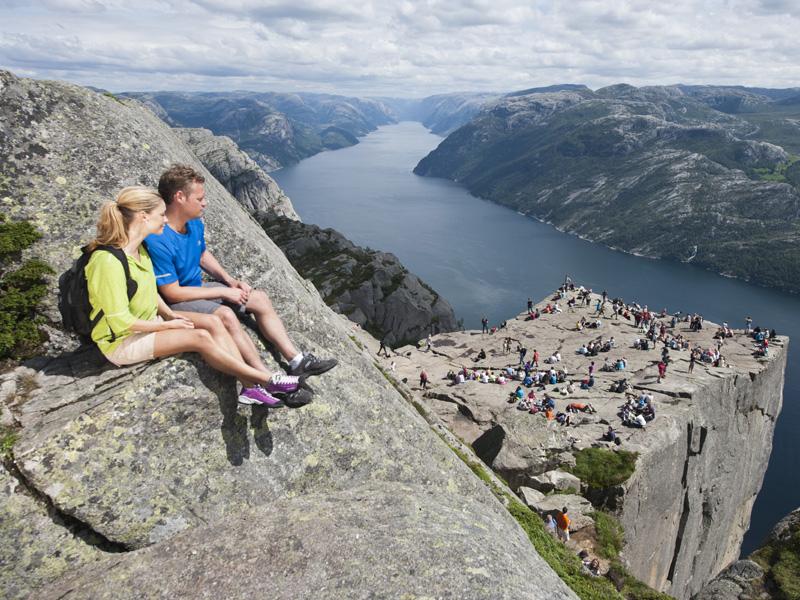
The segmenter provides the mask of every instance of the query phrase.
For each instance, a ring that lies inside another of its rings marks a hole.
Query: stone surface
[[[0,553],[0,595],[8,600],[26,598],[31,590],[70,572],[76,567],[96,561],[103,557],[104,553],[77,536],[79,532],[69,527],[41,501],[34,498],[14,476],[0,462]]]
[[[316,290],[299,276],[269,238],[166,125],[133,100],[120,101],[70,84],[20,79],[0,71],[0,197],[10,218],[32,220],[44,236],[31,250],[61,272],[69,265],[74,249],[91,239],[99,206],[127,184],[154,184],[163,168],[173,162],[189,163],[207,176],[207,244],[232,274],[268,292],[290,335],[301,348],[339,359],[339,367],[314,381],[315,402],[298,410],[237,406],[235,381],[214,372],[191,354],[123,369],[93,367],[86,354],[39,359],[5,377],[15,381],[15,391],[7,404],[22,427],[12,457],[21,479],[51,504],[54,511],[124,551],[166,543],[181,532],[225,526],[232,518],[278,503],[306,502],[295,542],[311,548],[332,531],[330,522],[311,517],[329,511],[330,498],[347,498],[348,521],[336,524],[343,531],[379,523],[414,546],[420,564],[430,558],[428,569],[416,573],[418,589],[444,589],[450,582],[465,597],[497,597],[519,597],[516,581],[526,580],[523,596],[545,598],[575,597],[539,557],[501,503],[435,435],[350,338],[351,329],[325,305]],[[430,539],[426,522],[412,519],[401,533],[385,515],[385,506],[355,499],[398,484],[411,491],[395,501],[430,506],[429,498],[453,497],[458,503],[439,539],[468,553],[443,562],[435,545],[412,541]],[[0,565],[0,585],[23,589],[11,574],[35,571],[37,556],[51,552],[50,523],[29,522],[37,534],[3,537],[11,562]],[[334,556],[315,566],[317,590],[352,583],[351,595],[367,597],[375,591],[368,573],[348,580],[351,571]],[[128,571],[113,579],[114,563],[105,563],[102,582],[90,576],[98,596],[135,591],[138,553],[120,559]],[[507,565],[517,576],[491,579],[479,571],[465,590],[464,563],[479,566],[491,554],[515,556]],[[278,512],[245,529],[269,539],[286,529],[286,519]],[[151,579],[166,588],[177,589],[185,571],[163,571],[157,566],[147,570]],[[383,572],[404,573],[406,555],[388,548]],[[367,565],[371,547],[353,543],[342,556]],[[253,553],[249,576],[256,580],[274,558]],[[387,596],[397,597],[406,592],[387,576],[381,586]],[[44,315],[57,322],[54,293],[45,298]],[[210,556],[217,536],[211,534],[206,548],[180,547],[182,552],[201,551]],[[24,581],[31,593],[48,578],[42,575]],[[83,577],[76,565],[94,558],[76,555],[74,577]],[[214,591],[194,586],[190,594],[215,596]],[[14,518],[5,502],[0,507],[3,522]],[[462,544],[465,528],[480,543]],[[509,533],[500,538],[490,534],[499,526]],[[263,354],[270,367],[278,367],[271,354]],[[293,589],[283,597],[298,597]]]
[[[39,599],[72,598],[113,599],[151,597],[190,598],[308,598],[337,600],[341,598],[519,598],[566,599],[574,596],[559,590],[545,591],[546,583],[528,575],[539,567],[530,554],[514,552],[522,543],[519,530],[490,512],[485,512],[475,500],[439,491],[390,484],[324,495],[313,495],[271,503],[228,518],[213,525],[199,527],[176,536],[168,542],[127,555],[113,557],[84,572],[39,592]],[[488,553],[484,545],[494,537],[506,542]],[[461,516],[465,511],[474,516],[466,522]]]
[[[236,145],[228,136],[215,136],[210,130],[198,128],[177,128],[173,131],[186,143],[197,157],[212,174],[248,212],[262,211],[295,220],[300,220],[290,200],[274,180],[262,170],[260,166]]]
[[[531,486],[544,493],[548,493],[555,490],[561,491],[573,490],[578,492],[581,488],[581,481],[576,476],[564,471],[558,470],[552,470],[530,478]]]
[[[576,331],[576,321],[593,313],[596,293],[590,306],[526,321],[524,313],[508,320],[506,327],[493,334],[465,331],[434,336],[431,352],[410,347],[400,348],[395,356],[379,360],[386,366],[394,362],[397,378],[407,380],[417,398],[434,412],[515,490],[520,486],[533,487],[532,479],[550,470],[567,468],[576,449],[591,447],[614,447],[601,439],[610,423],[619,432],[623,450],[639,452],[635,474],[624,484],[596,494],[584,489],[580,492],[618,514],[626,529],[624,557],[634,575],[651,586],[679,598],[688,598],[737,556],[770,457],[775,421],[780,412],[788,341],[784,336],[772,341],[769,360],[754,358],[752,340],[740,331],[725,341],[722,352],[730,365],[721,369],[701,362],[688,374],[688,352],[672,351],[666,379],[658,383],[656,366],[661,348],[642,351],[630,347],[642,334],[631,321],[604,318],[601,328]],[[563,367],[576,383],[587,376],[590,361],[596,361],[596,386],[565,396],[553,391],[564,384],[545,386],[562,412],[570,402],[592,403],[597,414],[576,413],[573,425],[566,427],[520,410],[506,400],[519,382],[503,385],[470,382],[453,386],[445,375],[462,367],[498,370],[519,363],[516,352],[503,354],[503,338],[511,337],[528,349],[528,359],[537,348],[542,360],[560,350]],[[610,391],[612,382],[626,376],[636,392],[653,393],[657,416],[644,430],[623,427],[619,414],[625,395]],[[670,333],[684,335],[693,346],[712,347],[716,326],[708,321],[700,332],[689,331],[688,323],[680,322]],[[582,343],[614,336],[617,348],[590,358],[576,353]],[[629,367],[623,372],[599,370],[607,356],[610,361],[625,356]],[[416,384],[423,368],[431,378],[425,391]],[[475,362],[480,348],[486,351],[487,359]],[[365,339],[364,343],[375,352],[376,344]],[[535,305],[540,309],[553,299],[548,299]]]

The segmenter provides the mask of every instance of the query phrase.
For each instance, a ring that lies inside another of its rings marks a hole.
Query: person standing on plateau
[[[290,339],[268,296],[264,291],[252,289],[246,282],[233,278],[206,247],[202,217],[206,204],[203,175],[187,165],[173,165],[160,176],[158,190],[166,205],[167,224],[162,235],[146,237],[146,244],[152,258],[159,292],[173,310],[217,315],[222,321],[247,364],[260,371],[268,371],[251,339],[242,329],[235,312],[252,313],[263,336],[273,344],[288,363],[288,371],[291,376],[306,377],[323,374],[338,364],[335,359],[318,359],[312,354],[299,352]],[[214,278],[215,282],[202,282],[201,269]]]

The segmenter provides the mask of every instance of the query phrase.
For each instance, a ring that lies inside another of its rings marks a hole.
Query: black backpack
[[[58,305],[63,325],[65,330],[79,335],[83,343],[92,343],[91,332],[103,316],[102,310],[91,320],[92,305],[89,300],[88,286],[85,269],[93,253],[97,251],[105,251],[110,253],[120,261],[123,267],[127,284],[127,292],[129,300],[134,296],[138,288],[138,283],[131,278],[127,257],[122,249],[103,245],[90,252],[86,247],[82,247],[82,255],[74,261],[70,268],[61,274],[59,278],[59,294]],[[112,338],[117,337],[112,330]]]

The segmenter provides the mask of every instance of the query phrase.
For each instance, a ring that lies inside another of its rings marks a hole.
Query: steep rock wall
[[[721,377],[692,392],[690,401],[680,398],[686,413],[685,425],[676,423],[657,444],[658,451],[642,455],[638,463],[636,472],[627,484],[622,509],[622,520],[626,528],[625,557],[635,574],[644,581],[679,598],[691,596],[728,564],[737,558],[743,537],[749,526],[751,509],[761,486],[771,452],[775,420],[781,409],[787,349],[783,349],[761,372]]]
[[[294,220],[299,220],[291,201],[273,179],[262,170],[260,166],[245,153],[227,136],[215,136],[210,130],[198,128],[177,128],[173,131],[186,143],[201,162],[214,176],[240,203],[249,212],[262,211],[272,213]]]

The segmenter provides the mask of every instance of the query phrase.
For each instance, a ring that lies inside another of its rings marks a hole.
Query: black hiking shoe
[[[294,392],[284,395],[283,400],[284,405],[293,408],[297,408],[309,404],[313,399],[313,391],[307,388],[300,388]]]
[[[295,369],[287,369],[291,375],[303,378],[320,375],[335,367],[339,362],[335,359],[319,359],[310,353],[305,353],[300,363]]]

